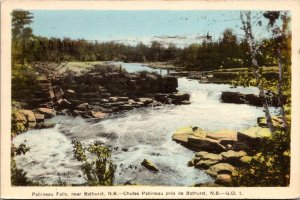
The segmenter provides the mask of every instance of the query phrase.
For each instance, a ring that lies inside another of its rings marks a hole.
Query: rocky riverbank
[[[263,142],[266,139],[271,137],[271,133],[266,123],[266,119],[262,117],[257,119],[257,125],[253,127],[241,131],[225,130],[221,130],[213,132],[209,132],[197,127],[184,127],[177,130],[173,135],[172,139],[186,147],[196,152],[194,157],[186,164],[189,166],[198,168],[205,171],[208,174],[215,178],[215,183],[222,185],[231,185],[234,177],[238,176],[238,169],[251,164],[252,159],[257,160],[259,159],[260,155],[259,149],[264,145]],[[278,127],[282,125],[282,119],[274,115],[273,120],[274,125]]]
[[[104,119],[114,113],[135,109],[135,108],[160,106],[164,104],[189,104],[189,94],[184,94],[178,93],[176,89],[178,85],[177,78],[170,76],[162,76],[156,73],[152,73],[144,71],[135,73],[129,73],[121,67],[113,66],[96,65],[85,71],[79,73],[69,70],[59,74],[49,71],[42,71],[34,81],[27,84],[21,94],[16,98],[12,98],[18,102],[14,104],[12,120],[13,127],[18,127],[18,129],[24,131],[35,128],[45,128],[52,127],[55,125],[44,123],[44,119],[53,117],[57,115],[69,115],[75,117],[80,116],[84,118]]]

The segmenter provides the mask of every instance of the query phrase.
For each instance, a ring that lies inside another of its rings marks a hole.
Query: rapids
[[[85,182],[80,167],[80,163],[73,158],[71,140],[76,138],[84,144],[88,144],[95,140],[102,140],[113,149],[113,160],[117,167],[114,185],[121,185],[128,182],[143,185],[191,186],[196,183],[201,183],[213,181],[204,171],[187,166],[187,162],[193,157],[194,153],[172,140],[172,134],[181,126],[197,126],[210,131],[222,129],[229,129],[240,130],[252,126],[256,123],[256,118],[264,114],[261,108],[242,104],[227,104],[220,101],[221,91],[239,91],[243,93],[258,93],[257,88],[230,88],[230,85],[220,84],[201,84],[196,80],[191,80],[184,78],[178,78],[178,91],[191,94],[191,105],[167,105],[159,107],[135,109],[121,114],[115,114],[105,120],[97,121],[83,119],[79,117],[73,118],[66,116],[58,116],[48,120],[57,123],[55,127],[50,129],[32,130],[18,136],[12,141],[16,146],[24,142],[31,150],[24,155],[16,157],[17,166],[27,172],[29,178],[51,184],[56,183],[60,179],[70,184],[80,184]],[[146,158],[155,163],[160,170],[158,173],[154,173],[141,166],[141,162]],[[132,65],[126,64],[134,68],[139,68],[137,64]]]

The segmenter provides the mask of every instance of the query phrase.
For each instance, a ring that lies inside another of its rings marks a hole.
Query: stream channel
[[[129,182],[134,184],[145,185],[191,186],[197,183],[206,183],[214,180],[202,170],[187,166],[187,162],[194,156],[194,152],[172,141],[172,134],[179,128],[185,126],[197,126],[208,131],[224,129],[241,130],[255,125],[257,117],[264,116],[262,108],[241,104],[234,104],[222,103],[220,99],[221,91],[238,91],[244,93],[258,93],[258,89],[253,87],[247,88],[233,88],[225,84],[201,84],[196,80],[191,80],[184,78],[178,78],[178,91],[191,94],[191,105],[166,105],[159,107],[140,108],[120,114],[115,114],[105,120],[99,121],[88,120],[80,117],[57,116],[46,121],[58,123],[54,128],[47,129],[31,130],[17,136],[12,142],[16,145],[24,143],[31,149],[26,155],[16,156],[17,166],[27,172],[27,176],[32,179],[41,181],[48,184],[56,184],[59,179],[70,184],[83,184],[85,180],[80,169],[80,163],[73,158],[71,139],[77,139],[86,145],[96,140],[101,140],[113,148],[113,161],[117,166],[114,184],[119,185]],[[166,70],[152,69],[138,63],[119,63],[130,72],[142,70],[155,71],[166,75]],[[140,164],[145,159],[149,159],[161,170],[157,173],[151,172]]]

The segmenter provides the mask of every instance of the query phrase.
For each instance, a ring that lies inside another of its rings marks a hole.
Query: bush
[[[283,130],[277,129],[271,139],[266,139],[263,143],[263,147],[259,151],[260,153],[256,154],[251,161],[249,167],[244,167],[239,169],[239,175],[234,181],[235,186],[245,186],[249,187],[263,186],[268,187],[273,186],[288,186],[290,179],[290,133]]]
[[[84,148],[80,142],[76,140],[72,140],[73,148],[73,154],[76,159],[82,163],[81,169],[86,178],[88,186],[96,186],[100,185],[109,186],[113,185],[114,178],[114,174],[117,166],[113,164],[111,160],[111,151],[108,147],[104,146],[100,141],[93,141],[95,142],[87,147],[89,148]],[[86,156],[86,151],[96,156],[96,160],[89,161],[87,154]]]

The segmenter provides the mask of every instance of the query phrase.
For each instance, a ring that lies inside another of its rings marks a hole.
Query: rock
[[[222,145],[221,145],[219,140],[216,140],[208,138],[203,138],[192,135],[189,135],[188,138],[187,146],[189,146],[192,148],[193,148],[197,149],[211,152],[215,152],[219,153],[226,150],[226,147]]]
[[[116,97],[109,97],[108,100],[110,102],[117,102],[118,98]]]
[[[83,112],[84,111],[74,110],[73,109],[72,116],[74,117],[81,116]]]
[[[203,155],[202,158],[202,159],[207,160],[219,161],[222,160],[222,156],[218,154],[211,153],[207,153]]]
[[[243,156],[246,156],[247,154],[246,152],[242,151],[237,152],[232,150],[230,150],[226,152],[222,152],[221,154],[224,158],[225,159],[235,158],[239,158]]]
[[[182,101],[177,104],[181,105],[190,105],[192,103],[189,101]]]
[[[74,90],[69,89],[65,91],[65,96],[68,97],[74,97],[76,93],[75,92]]]
[[[220,143],[225,146],[229,144],[232,145],[237,141],[237,131],[229,130],[219,130],[211,133],[207,133],[207,137],[210,138],[218,140],[220,140]]]
[[[197,167],[207,169],[211,166],[215,164],[216,164],[222,160],[222,156],[217,154],[209,153],[202,152],[201,157],[200,157],[198,153],[198,157],[194,157],[199,159],[199,160],[196,164],[195,162],[195,167]]]
[[[245,103],[244,95],[238,92],[222,92],[221,99],[224,103],[232,103],[241,104]]]
[[[209,167],[218,163],[218,161],[214,160],[201,160],[195,164],[195,167],[206,169],[210,168]]]
[[[64,94],[64,93],[60,86],[56,85],[57,86],[53,86],[53,91],[55,96],[57,100],[62,98]]]
[[[182,143],[184,144],[188,142],[188,136],[192,135],[193,134],[193,130],[192,127],[188,126],[190,127],[185,127],[177,129],[175,133],[173,134],[172,139],[176,141],[177,142]]]
[[[78,111],[79,110],[84,111],[89,109],[90,107],[88,103],[83,103],[77,106]]]
[[[251,149],[252,148],[248,145],[242,142],[236,141],[238,142],[235,142],[232,146],[232,150],[237,151],[242,151],[249,152]]]
[[[55,123],[48,122],[44,122],[41,124],[41,128],[51,128],[55,127]]]
[[[91,117],[101,119],[105,118],[107,115],[108,114],[98,111],[97,112],[91,111],[90,114]]]
[[[219,140],[212,139],[206,137],[207,133],[201,129],[197,127],[193,127],[189,126],[190,127],[184,127],[179,129],[173,134],[172,139],[176,141],[193,150],[207,151],[212,152],[221,152],[226,150],[226,146],[221,145]]]
[[[255,106],[261,107],[263,106],[263,102],[261,98],[257,95],[251,94],[246,94],[244,95],[245,103],[247,104]]]
[[[26,118],[27,123],[27,127],[30,129],[34,128],[36,125],[36,119],[34,114],[33,111],[29,110],[19,110],[19,112],[23,114]]]
[[[29,110],[19,110],[19,112],[23,114],[24,116],[25,114],[25,118],[26,116],[27,121],[31,122],[35,122],[36,121],[35,114],[34,115],[33,111]]]
[[[68,100],[64,99],[60,99],[55,103],[57,104],[61,107],[66,108],[71,108],[72,106],[72,102],[71,104]]]
[[[240,159],[242,156],[246,156],[247,154],[246,152],[242,151],[237,152],[232,150],[230,150],[226,152],[222,152],[221,154],[226,162],[227,162],[235,166],[239,165],[240,163]]]
[[[159,170],[156,165],[149,160],[145,159],[144,159],[142,163],[140,164],[142,165],[148,169],[152,171],[158,172]]]
[[[237,176],[237,172],[234,167],[230,164],[226,163],[220,163],[216,164],[212,166],[208,169],[207,168],[206,173],[210,175],[215,177],[219,174],[228,174],[233,176]]]
[[[250,156],[243,156],[240,158],[240,162],[243,164],[249,165],[251,163],[252,159],[252,157]]]
[[[248,145],[253,148],[258,148],[263,138],[267,138],[271,137],[271,133],[269,129],[270,128],[255,127],[251,127],[251,128],[241,131],[240,130],[237,134],[237,138],[239,142],[242,142]]]
[[[197,137],[205,138],[206,137],[206,133],[201,129],[197,127],[193,127],[189,126],[188,127],[184,127],[177,129],[175,133],[173,134],[172,139],[180,143],[187,143],[188,141],[188,137],[192,135],[193,135]]]
[[[176,94],[172,94],[168,96],[172,99],[172,103],[175,104],[179,103],[183,101],[189,101],[190,97],[190,95],[185,93],[186,94],[178,93],[174,93]]]
[[[168,93],[177,91],[176,89],[178,86],[178,81],[176,77],[169,76],[166,76],[162,77],[160,85],[160,92],[164,93]]]
[[[147,105],[153,102],[153,99],[149,98],[138,98],[137,101],[143,103],[145,105]]]
[[[192,158],[189,162],[188,160],[187,166],[191,167],[195,165],[195,158]]]
[[[120,101],[125,102],[129,100],[129,97],[118,97],[118,101]]]
[[[195,155],[195,157],[199,157],[202,158],[205,154],[209,154],[208,153],[207,151],[199,151],[201,152],[197,152]]]
[[[39,108],[36,110],[40,113],[46,115],[44,116],[50,118],[56,116],[56,111],[54,109],[46,108]]]
[[[36,120],[36,122],[40,122],[44,121],[45,116],[43,115],[45,114],[34,113]]]
[[[217,174],[217,176],[215,182],[216,184],[225,185],[230,185],[232,182],[232,176],[228,174]]]

